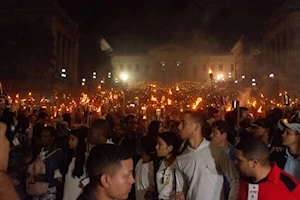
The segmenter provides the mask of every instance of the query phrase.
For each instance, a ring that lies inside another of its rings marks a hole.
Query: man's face
[[[108,180],[107,180],[109,185],[107,189],[107,195],[112,199],[127,199],[132,187],[132,184],[134,184],[135,180],[133,176],[133,161],[132,159],[129,159],[121,161],[121,168],[119,168],[117,172],[112,176],[108,176]]]
[[[219,145],[225,142],[227,138],[227,134],[225,133],[221,134],[221,132],[217,129],[219,128],[213,128],[212,131],[211,135],[210,133],[211,141],[211,142],[217,145]]]
[[[130,118],[127,123],[127,130],[131,132],[132,132],[136,131],[138,126],[137,125],[137,118],[133,117],[135,118]]]
[[[288,147],[299,143],[300,139],[300,135],[296,133],[297,132],[293,130],[288,128],[285,128],[284,131],[283,136],[282,134],[283,140],[283,145],[288,146]]]
[[[261,126],[256,126],[258,127],[253,127],[253,132],[255,137],[260,138],[264,135],[265,131],[265,129]]]
[[[251,166],[251,162],[253,162],[248,160],[243,156],[243,152],[240,150],[236,150],[236,163],[238,167],[239,170],[242,174],[243,175],[247,177],[252,177],[253,175],[253,170]]]
[[[188,140],[192,138],[196,129],[196,123],[191,120],[190,114],[184,114],[181,118],[181,122],[179,126],[178,126],[180,137],[184,140]]]
[[[96,129],[98,128],[91,127],[89,131],[87,139],[89,143],[93,145],[100,144],[105,144],[107,139],[104,136],[104,130]]]
[[[249,114],[249,111],[247,110],[242,110],[241,113],[240,121],[244,121],[243,120],[248,118]]]

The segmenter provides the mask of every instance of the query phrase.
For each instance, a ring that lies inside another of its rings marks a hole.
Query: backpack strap
[[[45,160],[51,156],[58,151],[62,150],[59,148],[55,150],[50,153],[46,156],[45,156],[44,160]]]

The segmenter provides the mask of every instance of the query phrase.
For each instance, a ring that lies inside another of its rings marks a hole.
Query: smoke
[[[247,104],[248,99],[251,97],[251,88],[246,88],[245,90],[240,92],[237,98],[238,101],[240,101],[240,105],[242,106],[246,106]]]

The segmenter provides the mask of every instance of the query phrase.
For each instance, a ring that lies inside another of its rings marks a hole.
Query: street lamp
[[[93,72],[93,79],[97,79],[96,78],[97,73],[95,72]]]
[[[272,72],[269,76],[269,78],[274,78],[275,76]]]
[[[62,78],[66,78],[67,76],[66,72],[67,74],[67,72],[65,68],[62,68],[61,72],[61,76]]]
[[[240,78],[245,79],[247,77],[244,75]]]
[[[111,72],[108,72],[108,77],[110,80],[111,76]]]
[[[81,84],[83,87],[86,83],[86,79],[84,78],[82,78],[82,82]]]
[[[128,75],[125,73],[121,73],[120,78],[122,81],[126,82],[128,79]]]

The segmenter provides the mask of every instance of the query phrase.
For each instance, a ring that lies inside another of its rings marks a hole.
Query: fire
[[[255,100],[252,104],[253,107],[256,107],[257,103]]]
[[[144,115],[142,119],[145,120],[148,118]]]
[[[260,97],[263,98],[264,98],[264,96],[261,92]]]
[[[178,92],[180,90],[178,85],[176,85],[176,92]]]
[[[172,104],[172,100],[168,98],[167,100],[167,104],[170,105]]]
[[[152,95],[151,97],[151,101],[153,101],[157,102],[157,98]]]
[[[257,113],[262,113],[262,107],[261,105],[257,111]]]
[[[140,108],[142,109],[141,110],[145,111],[146,109],[146,107],[144,106]]]
[[[232,107],[230,106],[225,110],[228,112],[230,112],[232,109]]]
[[[17,94],[16,96],[17,100],[19,98],[19,94]]]
[[[198,98],[197,98],[196,102],[193,104],[192,109],[195,110],[196,110],[199,104],[200,103],[204,100],[200,97]]]
[[[173,94],[170,88],[168,92],[171,96]]]
[[[100,105],[96,111],[97,113],[101,113],[101,107]]]
[[[30,93],[27,95],[31,96],[32,94],[32,92],[28,92]]]
[[[213,74],[212,70],[209,68],[209,74]]]

